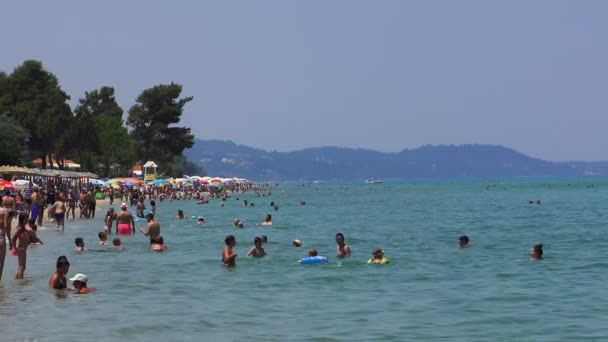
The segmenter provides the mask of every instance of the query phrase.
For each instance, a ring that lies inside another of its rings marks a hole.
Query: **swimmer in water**
[[[533,260],[542,260],[543,258],[543,245],[541,244],[535,244],[531,249],[530,253]]]
[[[53,274],[49,280],[49,289],[59,290],[63,290],[67,289],[67,278],[66,276],[69,270],[70,264],[66,256],[61,256],[57,259],[56,266],[56,270]]]
[[[268,240],[266,235],[263,235],[259,237],[262,239],[263,244],[265,244],[269,241]]]
[[[372,252],[373,258],[369,259],[367,263],[370,264],[386,264],[390,263],[390,260],[384,256],[384,252],[383,250],[378,248],[379,249],[376,249]]]
[[[235,261],[238,255],[231,250],[236,246],[236,238],[232,235],[228,235],[225,239],[225,243],[226,245],[223,250],[222,259],[224,266],[228,267],[232,267],[236,266],[236,265]]]
[[[90,293],[95,291],[95,289],[93,288],[88,288],[87,286],[88,278],[85,274],[79,273],[74,276],[69,280],[73,282],[73,291],[78,294],[85,294]]]
[[[469,243],[469,239],[467,235],[463,235],[458,238],[458,243],[460,248],[467,248],[470,246]]]
[[[84,252],[85,250],[85,245],[84,241],[82,237],[78,237],[76,238],[75,239],[75,246],[76,244],[75,251],[78,252]]]
[[[244,224],[240,219],[236,218],[233,222],[234,227],[237,228],[243,229],[244,228]]]
[[[265,221],[259,224],[259,225],[264,226],[272,226],[272,216],[269,214],[267,214],[264,220]]]
[[[266,254],[264,249],[262,245],[263,241],[261,237],[255,237],[254,242],[254,247],[250,249],[248,253],[247,252],[247,256],[251,256],[255,258],[260,258],[265,256]]]
[[[308,256],[310,257],[314,257],[318,255],[316,254],[318,254],[316,249],[310,249],[308,252]]]
[[[299,240],[297,239],[292,241],[292,245],[295,247],[300,247],[302,246],[302,242]]]
[[[156,236],[151,243],[150,247],[151,251],[163,251],[167,250],[167,246],[164,244],[164,240],[162,236]]]
[[[121,238],[114,238],[112,242],[112,248],[116,250],[121,250],[123,249],[121,240],[119,239]]]
[[[197,219],[197,223],[198,225],[202,225],[206,222],[205,221],[203,217],[198,217]]]
[[[179,219],[184,219],[184,214],[182,210],[181,209],[177,211],[177,213],[176,218]]]
[[[98,235],[100,241],[99,242],[99,246],[107,246],[107,243],[108,233],[105,231],[101,232],[99,232]]]
[[[340,258],[350,257],[351,256],[351,252],[350,247],[346,244],[345,243],[345,239],[343,234],[341,233],[337,233],[336,235],[337,251],[337,257]]]

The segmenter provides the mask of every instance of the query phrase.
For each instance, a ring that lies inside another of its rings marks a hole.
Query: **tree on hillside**
[[[42,167],[46,168],[47,157],[59,148],[57,142],[65,138],[64,135],[69,133],[68,129],[73,123],[74,117],[67,102],[70,98],[60,87],[56,76],[44,69],[41,62],[28,60],[14,70],[8,77],[4,76],[4,89],[0,95],[0,110],[12,118],[29,133],[28,146],[32,156],[39,156],[42,160]],[[65,152],[65,145],[60,149]]]
[[[103,159],[102,163],[107,167],[116,160],[108,160],[107,156],[103,155],[102,147],[100,141],[100,136],[101,132],[98,126],[98,119],[105,118],[114,122],[103,127],[109,127],[122,126],[123,122],[122,118],[123,110],[117,103],[115,97],[115,92],[113,87],[105,86],[90,92],[85,92],[84,98],[79,98],[79,103],[74,110],[76,119],[76,127],[72,138],[73,142],[78,148],[78,158],[84,169],[90,170],[94,170],[98,162]]]
[[[190,128],[171,126],[179,123],[182,115],[185,104],[192,100],[192,97],[179,98],[182,90],[182,86],[174,83],[167,85],[158,85],[145,90],[137,97],[135,105],[130,108],[127,123],[132,129],[131,133],[135,141],[136,158],[143,161],[155,160],[161,164],[170,164],[174,158],[181,155],[184,149],[192,147],[195,138],[190,132]]]

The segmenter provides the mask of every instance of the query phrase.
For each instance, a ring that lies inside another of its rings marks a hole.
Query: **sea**
[[[67,220],[65,231],[58,233],[50,223],[38,231],[45,244],[29,248],[25,280],[14,280],[17,259],[8,253],[0,290],[0,341],[523,341],[608,341],[608,178],[561,179],[520,178],[516,179],[421,181],[386,181],[378,185],[361,182],[275,183],[269,196],[233,194],[227,201],[215,200],[206,206],[190,201],[157,202],[161,232],[169,249],[165,252],[150,252],[147,238],[141,234],[121,237],[126,250],[118,253],[99,247],[97,234],[104,229],[103,218],[108,205],[99,205],[95,220]],[[47,289],[59,255],[66,255],[71,263],[69,277],[84,272],[96,293],[81,295]],[[236,235],[237,266],[233,269],[224,268],[220,261],[226,235]],[[246,256],[256,236],[267,235],[266,257],[257,260]],[[336,259],[335,234],[342,231],[353,252],[349,259]],[[312,248],[330,259],[326,265],[301,265],[296,262]],[[391,262],[387,265],[368,265],[374,248],[382,248]],[[530,247],[539,242],[544,246],[544,260],[536,261],[530,259]],[[89,250],[82,254],[74,252],[74,238],[83,237]],[[458,249],[458,236],[469,235],[471,247]],[[271,213],[274,224],[270,227],[255,226]],[[244,229],[235,229],[231,223],[238,217],[246,224]],[[199,226],[192,217],[204,216],[206,224]],[[178,208],[185,212],[185,220],[175,219]],[[300,239],[304,246],[295,249],[290,242]],[[241,205],[245,198],[252,206]],[[145,222],[137,222],[138,232]]]

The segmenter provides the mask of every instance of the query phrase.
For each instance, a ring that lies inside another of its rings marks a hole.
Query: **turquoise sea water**
[[[94,221],[68,221],[62,234],[51,229],[38,232],[45,245],[30,247],[25,281],[13,280],[17,259],[9,254],[0,288],[0,341],[22,340],[247,341],[608,341],[608,310],[604,302],[608,295],[608,239],[607,234],[608,180],[584,179],[580,180],[526,180],[435,182],[389,182],[374,185],[338,183],[314,184],[305,188],[283,183],[268,197],[233,195],[222,209],[217,201],[203,207],[192,202],[159,202],[159,219],[168,249],[166,253],[149,253],[147,240],[142,234],[122,239],[128,251],[121,253],[89,251],[81,255],[74,253],[74,237],[83,236],[89,249],[98,249],[96,234],[103,229],[102,219],[107,207],[102,207]],[[70,277],[78,272],[86,273],[97,292],[89,295],[60,294],[47,290],[47,281],[54,270],[56,257],[65,254],[71,262]],[[223,239],[228,233],[237,236],[237,267],[230,271],[220,265]],[[256,235],[268,235],[267,258],[253,260],[245,256]],[[329,265],[304,266],[294,264],[311,247],[332,260]],[[343,232],[354,253],[350,259],[335,260],[335,233]],[[366,265],[373,248],[382,247],[392,262],[388,265]],[[181,208],[187,215],[203,215],[208,223],[199,228],[192,220],[175,221],[175,212]],[[545,245],[545,260],[529,260],[530,245],[541,242]],[[471,248],[457,249],[457,236],[464,234],[471,238]],[[274,224],[270,229],[253,226],[271,212]],[[244,230],[233,229],[231,222],[237,216],[247,224]],[[290,247],[291,240],[302,239],[304,248]],[[241,207],[243,198],[255,203],[255,207]],[[268,205],[272,200],[280,206],[277,212]],[[529,200],[542,200],[542,205],[528,204]],[[307,201],[305,206],[296,205],[301,200]]]

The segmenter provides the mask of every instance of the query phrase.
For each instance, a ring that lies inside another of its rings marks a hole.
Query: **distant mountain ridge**
[[[362,180],[370,177],[398,179],[427,178],[478,178],[501,177],[568,177],[608,175],[608,162],[550,162],[528,156],[510,148],[494,145],[427,145],[394,153],[386,153],[364,149],[332,147],[309,148],[290,152],[272,152],[237,144],[231,141],[197,139],[193,147],[185,152],[189,159],[201,165],[212,175],[230,177],[234,176],[257,180]]]

